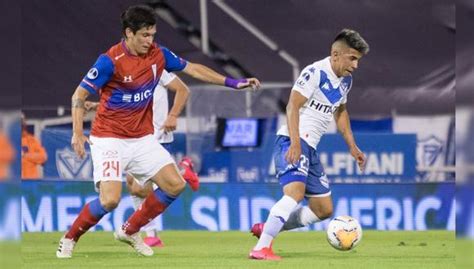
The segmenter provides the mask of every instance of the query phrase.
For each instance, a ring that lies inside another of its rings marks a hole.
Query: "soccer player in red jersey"
[[[117,207],[121,197],[123,172],[130,174],[136,179],[142,182],[151,180],[159,187],[147,196],[142,205],[114,234],[116,239],[133,247],[139,255],[149,256],[153,255],[153,250],[145,244],[139,235],[140,228],[165,211],[184,189],[185,183],[170,155],[153,136],[154,129],[152,119],[153,91],[160,79],[161,74],[164,69],[171,72],[181,71],[201,81],[219,85],[223,85],[237,89],[258,88],[261,84],[256,78],[234,79],[222,75],[205,66],[183,60],[168,49],[153,42],[156,31],[156,22],[154,10],[146,6],[131,6],[121,15],[123,40],[100,56],[76,89],[72,97],[73,136],[70,143],[79,157],[85,157],[85,142],[90,144],[93,163],[94,185],[99,193],[99,197],[85,205],[69,230],[61,239],[56,254],[58,258],[71,258],[75,244],[86,231],[99,222],[102,217]],[[100,102],[92,128],[90,139],[83,134],[84,102],[90,93],[100,94]]]
[[[174,138],[173,133],[177,126],[177,118],[181,113],[189,95],[189,88],[179,77],[172,73],[163,70],[159,82],[154,91],[153,98],[153,114],[154,136],[158,141],[168,152],[172,152]],[[132,198],[135,209],[138,209],[148,194],[158,187],[151,180],[142,185],[130,175],[126,175],[127,188]],[[179,171],[183,178],[189,185],[193,191],[199,190],[199,178],[197,174],[194,170],[194,166],[191,158],[184,156],[178,164]],[[164,243],[158,235],[159,228],[160,226],[156,218],[141,229],[147,233],[144,239],[145,244],[151,247],[163,247]],[[99,105],[98,102],[85,101],[85,107],[87,111],[96,111]],[[174,99],[173,105],[168,112],[168,90],[176,92]]]

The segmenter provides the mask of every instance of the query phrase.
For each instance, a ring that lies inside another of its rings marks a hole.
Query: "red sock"
[[[86,204],[74,222],[72,226],[65,236],[66,238],[71,239],[77,242],[82,235],[93,226],[98,223],[100,219],[95,218],[90,212],[89,205],[90,204]]]
[[[144,226],[164,211],[168,206],[160,201],[153,192],[148,195],[138,210],[136,210],[122,226],[122,228],[126,234],[131,235],[136,233]]]

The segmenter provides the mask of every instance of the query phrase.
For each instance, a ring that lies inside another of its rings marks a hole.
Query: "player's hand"
[[[97,110],[98,105],[99,103],[97,102],[85,101],[84,104],[85,111],[88,111]]]
[[[85,156],[85,144],[86,142],[92,145],[92,144],[88,137],[87,137],[83,134],[78,134],[74,133],[71,140],[71,146],[76,154],[81,158],[84,158]]]
[[[351,154],[357,162],[358,165],[360,169],[360,171],[364,171],[366,163],[366,157],[364,153],[356,146],[354,146],[350,151]]]
[[[260,88],[261,85],[259,80],[255,78],[248,78],[243,81],[244,82],[239,82],[237,85],[237,89],[244,89],[246,88],[254,91]]]
[[[300,143],[291,143],[289,148],[285,156],[287,162],[291,164],[296,165],[299,161],[301,157],[301,147]]]
[[[230,87],[236,89],[245,89],[247,88],[251,90],[256,90],[261,87],[260,86],[260,82],[258,79],[254,78],[239,79],[235,79],[228,77],[225,80],[225,86]]]
[[[177,126],[177,117],[174,115],[168,115],[167,118],[163,124],[163,125],[160,129],[164,130],[165,133],[171,132],[175,130],[176,130]]]

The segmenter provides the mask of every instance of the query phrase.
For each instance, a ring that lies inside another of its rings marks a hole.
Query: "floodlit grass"
[[[461,269],[470,269],[474,268],[474,240],[465,238],[457,238],[456,241],[455,245],[456,253],[456,268]]]
[[[64,260],[56,259],[55,252],[62,233],[23,233],[21,252],[23,268],[87,268],[91,269],[108,268],[253,268],[359,268],[444,268],[455,268],[455,241],[454,232],[442,231],[411,232],[401,232],[365,231],[362,241],[354,250],[347,252],[339,252],[328,245],[324,232],[286,232],[279,235],[273,246],[275,252],[283,257],[283,261],[263,261],[249,260],[246,256],[257,240],[248,233],[238,232],[176,231],[164,231],[160,235],[165,244],[165,248],[155,248],[155,255],[151,257],[140,257],[127,245],[114,241],[112,233],[106,232],[93,232],[85,234],[76,246],[73,258]]]
[[[15,269],[20,268],[21,264],[20,255],[20,245],[21,247],[20,241],[0,241],[0,268],[5,269]]]

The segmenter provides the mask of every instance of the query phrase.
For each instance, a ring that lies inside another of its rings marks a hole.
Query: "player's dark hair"
[[[126,28],[130,28],[134,34],[139,30],[145,27],[147,28],[156,24],[156,19],[154,10],[151,7],[143,5],[135,5],[137,6],[132,6],[128,8],[122,13],[121,17],[122,29],[122,33],[125,35]]]
[[[357,31],[349,29],[344,29],[335,37],[334,42],[342,41],[343,42],[351,48],[355,49],[356,50],[365,55],[369,52],[369,46],[368,44],[361,36]]]

